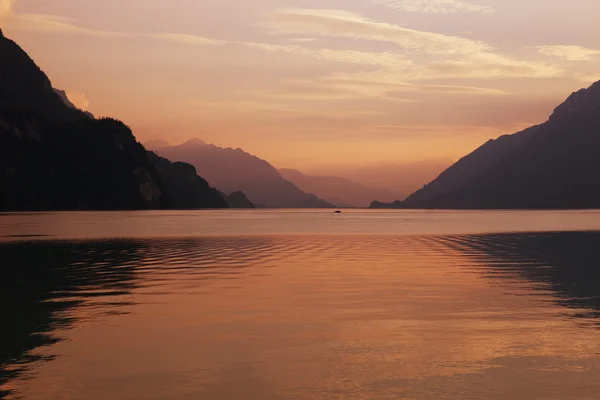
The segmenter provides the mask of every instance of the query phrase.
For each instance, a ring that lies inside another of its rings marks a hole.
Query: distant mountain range
[[[353,182],[343,177],[327,176],[315,176],[307,175],[297,170],[291,169],[280,169],[279,172],[283,177],[293,183],[301,189],[307,192],[313,193],[331,203],[333,203],[341,207],[367,207],[373,198],[384,199],[393,198],[393,192],[384,188],[370,187],[357,182]]]
[[[403,201],[392,204],[373,203],[372,207],[466,209],[579,209],[600,207],[600,81],[587,88],[574,93],[553,112],[547,122],[512,135],[508,135],[492,140],[459,161],[426,186]]]
[[[82,210],[163,209],[179,205],[192,208],[207,207],[227,207],[225,200],[203,180],[195,175],[193,167],[180,164],[170,165],[167,160],[159,160],[161,172],[151,163],[143,146],[137,142],[130,129],[121,122],[110,118],[96,119],[90,114],[75,108],[62,91],[54,89],[49,79],[26,53],[14,42],[0,32],[0,211],[33,210]]]
[[[253,204],[257,206],[283,208],[334,208],[334,205],[312,194],[306,193],[291,182],[283,177],[278,170],[266,161],[244,151],[240,149],[224,148],[206,143],[198,139],[194,139],[180,145],[153,149],[158,154],[171,160],[186,162],[193,165],[201,175],[212,185],[223,192],[230,193],[241,190]],[[150,143],[146,145],[149,147],[154,143]]]
[[[338,176],[374,189],[379,189],[374,192],[374,196],[368,201],[377,200],[386,202],[390,202],[396,199],[404,199],[427,183],[436,178],[443,171],[455,162],[449,158],[439,158],[413,162],[397,162],[393,163],[389,162],[370,165],[340,167],[328,170],[327,176]],[[309,175],[324,175],[310,171],[302,171]]]

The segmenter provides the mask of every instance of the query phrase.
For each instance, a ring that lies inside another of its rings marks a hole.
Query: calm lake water
[[[600,399],[600,212],[490,212],[348,211],[338,215],[327,211],[198,211],[176,212],[0,214],[0,398],[44,400],[198,399],[219,400],[360,400],[431,399],[583,400]]]

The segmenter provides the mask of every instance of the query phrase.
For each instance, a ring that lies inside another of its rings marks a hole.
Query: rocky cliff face
[[[88,114],[69,106],[53,88],[48,78],[25,52],[16,43],[0,35],[0,210],[62,210],[85,209],[103,210],[165,208],[169,206],[169,201],[158,173],[148,160],[144,148],[135,139],[130,129],[121,122],[111,119],[96,120]]]

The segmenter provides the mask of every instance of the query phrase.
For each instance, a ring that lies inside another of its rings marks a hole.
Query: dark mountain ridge
[[[0,211],[87,210],[164,209],[185,203],[178,191],[175,199],[169,195],[158,171],[150,162],[143,146],[137,142],[130,128],[120,121],[108,118],[96,119],[90,114],[77,109],[66,97],[64,92],[54,89],[49,79],[27,54],[14,42],[0,33]],[[220,195],[190,169],[176,164],[170,171],[181,171],[181,175],[165,173],[168,186],[176,191],[181,183],[178,179],[183,175],[194,189],[191,194],[205,207],[228,207]]]
[[[52,86],[48,78],[27,54],[16,43],[1,35],[0,42],[0,139],[0,210],[18,210],[127,209],[164,208],[169,205],[169,199],[157,172],[148,161],[144,149],[135,139],[129,128],[121,122],[111,119],[96,119],[67,103]]]
[[[436,180],[401,203],[398,208],[494,209],[583,209],[600,207],[600,120],[600,81],[587,88],[571,94],[566,101],[555,109],[547,122],[514,135],[510,135],[488,143],[447,170]],[[487,153],[495,156],[488,158],[480,156]]]
[[[403,203],[407,205],[427,202],[442,194],[464,186],[470,181],[478,177],[483,174],[496,163],[501,160],[515,150],[534,135],[540,126],[534,126],[514,134],[504,135],[496,139],[491,139],[483,145],[454,164],[446,170],[437,178],[420,189],[408,197]]]
[[[148,150],[148,159],[158,171],[171,198],[172,202],[171,206],[176,209],[198,209],[229,208],[228,204],[218,191],[210,186],[204,179],[197,175],[195,167],[189,164],[181,162],[173,162],[161,157]]]
[[[0,210],[13,211],[96,209],[100,210],[123,209],[166,208],[170,203],[156,170],[148,163],[144,149],[133,137],[129,128],[120,122],[112,119],[91,120],[87,118],[66,122],[51,121],[35,112],[27,109],[2,106],[0,112]]]
[[[5,37],[0,31],[0,76],[0,106],[10,106],[18,108],[34,110],[39,115],[54,121],[68,121],[80,119],[87,117],[85,113],[73,107],[67,106],[59,94],[54,89],[49,79],[28,55],[13,41]]]

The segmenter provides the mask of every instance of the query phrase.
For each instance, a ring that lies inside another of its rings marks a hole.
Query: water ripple
[[[1,274],[0,300],[4,330],[0,333],[0,396],[36,399],[53,398],[64,383],[89,391],[89,399],[124,398],[133,392],[143,397],[227,399],[247,393],[246,398],[276,399],[507,398],[540,398],[554,390],[577,390],[581,378],[600,366],[597,324],[600,311],[599,233],[591,232],[514,233],[449,235],[286,235],[57,241],[15,241],[0,243]],[[486,374],[501,380],[513,380],[524,393],[520,396],[481,378]],[[105,340],[117,352],[110,357],[97,345]],[[557,382],[557,373],[562,375],[562,387],[540,382]],[[109,385],[95,386],[88,373]],[[600,396],[600,388],[594,385],[589,392]],[[165,386],[179,392],[169,394],[162,391]],[[142,350],[152,348],[153,358]],[[463,387],[476,388],[469,394]],[[85,364],[90,357],[97,364]]]

